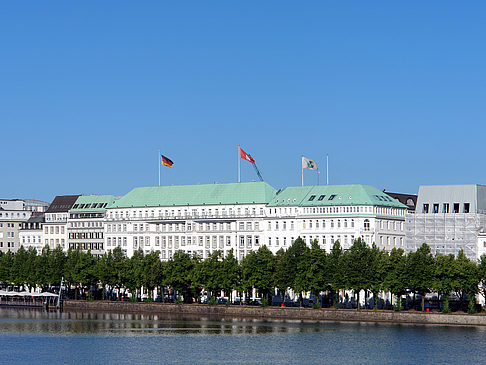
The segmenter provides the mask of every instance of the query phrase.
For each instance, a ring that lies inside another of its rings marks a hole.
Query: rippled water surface
[[[0,358],[3,363],[136,363],[249,363],[336,364],[465,363],[484,363],[486,356],[486,327],[460,327],[357,323],[246,320],[225,318],[221,319],[148,315],[94,313],[49,313],[38,310],[0,309]]]

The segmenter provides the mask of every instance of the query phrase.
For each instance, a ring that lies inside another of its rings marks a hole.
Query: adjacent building
[[[44,246],[43,233],[43,227],[42,227],[45,218],[44,214],[36,215],[31,216],[27,221],[21,223],[21,227],[19,233],[20,246],[21,244],[26,249],[33,247],[37,252],[37,254],[41,254]]]
[[[469,259],[477,260],[486,250],[486,186],[482,185],[434,185],[430,186],[420,186],[419,191],[416,211],[407,215],[406,222],[406,252],[414,251],[425,242],[430,246],[433,254],[456,254],[462,249]]]
[[[16,199],[9,200],[3,199],[0,202],[0,251],[5,252],[9,251],[16,252],[20,246],[19,232],[23,222],[27,221],[32,214],[32,211],[25,209],[26,205],[24,200]]]
[[[66,195],[62,196],[56,196],[45,213],[45,221],[43,225],[43,237],[44,245],[48,245],[51,250],[57,247],[62,247],[64,251],[68,249],[67,242],[68,241],[67,224],[70,209],[72,208],[79,196],[80,195]]]
[[[69,211],[69,216],[67,224],[68,238],[68,249],[79,249],[83,251],[90,251],[93,255],[102,256],[105,251],[105,244],[104,229],[105,213],[107,208],[112,206],[116,199],[113,195],[83,195],[78,197],[71,209]]]

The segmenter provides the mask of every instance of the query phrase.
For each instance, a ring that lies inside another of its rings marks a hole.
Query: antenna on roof
[[[329,167],[328,154],[326,154],[326,180],[328,186],[329,184]]]

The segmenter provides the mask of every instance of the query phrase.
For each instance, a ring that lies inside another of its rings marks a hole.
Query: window
[[[429,204],[425,203],[424,205],[423,203],[423,213],[428,213],[429,209]]]
[[[433,213],[439,213],[439,205],[438,203],[434,203],[433,206]]]
[[[464,210],[463,208],[464,213],[469,213],[470,211],[470,203],[464,203]]]
[[[369,231],[370,229],[370,223],[368,219],[365,219],[364,222],[364,229],[365,231]]]
[[[453,208],[453,213],[459,213],[459,203],[454,203]]]
[[[324,199],[325,195],[320,195],[318,199],[318,201],[322,201]]]
[[[449,203],[444,203],[443,206],[443,213],[449,213]]]
[[[311,195],[309,199],[309,201],[313,201],[315,199],[316,195]]]
[[[334,194],[333,195],[329,195],[331,196],[327,199],[329,200],[332,200],[337,196]]]

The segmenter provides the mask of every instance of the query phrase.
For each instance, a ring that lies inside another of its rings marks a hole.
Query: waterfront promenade
[[[333,309],[294,308],[282,307],[238,306],[192,304],[142,303],[102,301],[82,301],[66,300],[63,304],[64,311],[80,311],[124,313],[157,314],[188,315],[194,315],[202,317],[208,317],[225,318],[229,317],[242,318],[292,320],[329,321],[358,322],[374,322],[447,325],[486,326],[486,314],[476,314],[472,315],[459,312],[449,314],[439,313],[428,313],[412,311],[405,311],[399,312],[395,311],[371,310]]]

